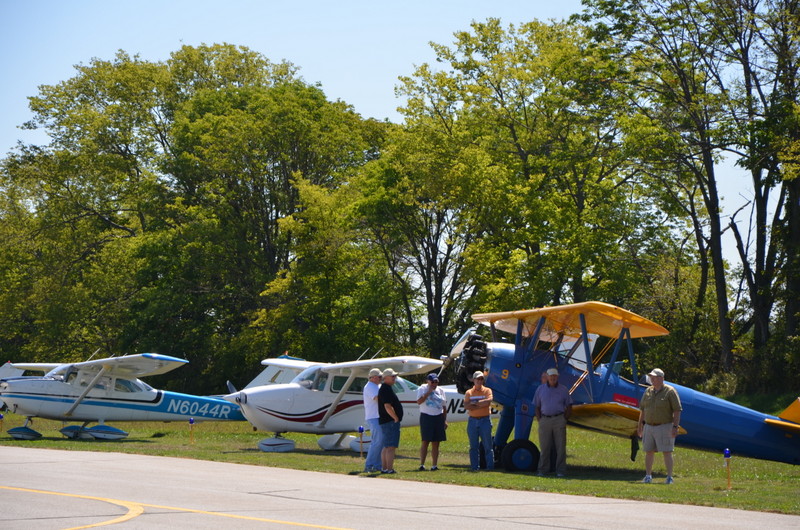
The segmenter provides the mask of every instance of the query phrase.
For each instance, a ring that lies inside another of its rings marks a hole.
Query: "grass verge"
[[[642,484],[644,455],[640,453],[635,463],[630,461],[630,448],[627,440],[571,428],[568,433],[568,474],[567,478],[538,477],[530,473],[512,473],[503,471],[470,473],[465,423],[450,425],[447,442],[442,442],[438,472],[418,472],[419,429],[413,428],[403,429],[396,467],[398,474],[383,478],[520,490],[710,506],[800,515],[800,467],[734,456],[731,465],[731,490],[728,485],[722,455],[676,447],[675,458],[675,484],[664,486],[663,460],[657,454],[653,485]],[[188,423],[115,423],[114,426],[130,432],[129,438],[117,441],[71,440],[65,438],[57,431],[64,425],[60,422],[37,419],[33,427],[45,436],[37,441],[16,441],[6,434],[6,430],[23,424],[24,418],[8,412],[4,417],[0,445],[155,455],[344,474],[359,474],[363,468],[363,460],[357,452],[322,452],[313,435],[293,434],[286,436],[296,441],[296,451],[289,453],[264,453],[257,449],[258,440],[267,437],[266,433],[253,431],[249,424],[242,422],[208,422],[196,424],[190,429]]]

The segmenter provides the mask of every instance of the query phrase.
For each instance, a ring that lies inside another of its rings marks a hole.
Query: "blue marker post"
[[[2,430],[3,426],[3,421],[4,417],[3,414],[0,413],[0,431]]]
[[[731,491],[731,472],[730,467],[731,453],[730,449],[726,448],[723,453],[724,459],[724,465],[727,471],[727,489]]]
[[[364,426],[359,425],[361,426],[358,427],[359,437],[360,457],[364,458],[363,457],[363,434],[365,430]]]
[[[193,434],[194,418],[192,417],[189,418],[190,432],[190,442],[193,446],[194,442],[194,436]]]

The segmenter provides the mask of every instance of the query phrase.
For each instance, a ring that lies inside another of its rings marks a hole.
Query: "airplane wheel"
[[[502,449],[502,459],[503,467],[509,471],[535,471],[538,467],[540,454],[539,450],[534,443],[526,439],[518,439],[510,442]]]

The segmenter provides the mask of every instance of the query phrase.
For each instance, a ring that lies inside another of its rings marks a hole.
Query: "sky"
[[[0,157],[21,141],[43,143],[47,139],[17,127],[31,118],[27,98],[38,94],[40,85],[52,85],[74,76],[76,64],[88,64],[92,58],[111,60],[119,49],[153,62],[166,60],[183,45],[226,43],[245,46],[276,62],[287,60],[300,68],[300,74],[308,83],[319,83],[330,100],[342,99],[363,116],[400,122],[394,90],[400,76],[412,74],[416,66],[435,60],[429,43],[452,44],[455,31],[468,30],[471,21],[484,21],[490,17],[500,18],[504,24],[565,18],[581,9],[580,0],[407,0],[392,2],[353,0],[325,1],[223,0],[138,0],[126,2],[115,0],[0,0]]]
[[[353,0],[326,1],[224,0],[139,0],[124,2],[115,0],[0,0],[0,159],[19,142],[45,144],[48,139],[40,132],[20,130],[19,126],[32,118],[27,98],[38,94],[40,85],[54,85],[75,75],[74,65],[89,63],[93,57],[110,61],[119,49],[148,61],[163,61],[184,45],[226,43],[245,46],[274,62],[286,60],[298,67],[305,82],[318,83],[329,99],[345,101],[364,117],[402,121],[396,109],[402,102],[393,93],[399,77],[413,74],[415,67],[436,60],[429,43],[452,45],[455,31],[470,30],[470,23],[498,17],[504,24],[567,18],[581,10],[580,0],[407,0],[392,2]],[[747,179],[742,173],[728,170],[723,182],[724,212],[731,213],[747,199]]]

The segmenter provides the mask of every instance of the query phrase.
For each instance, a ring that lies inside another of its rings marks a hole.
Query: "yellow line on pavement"
[[[132,502],[113,499],[57,492],[5,486],[0,486],[1,489],[78,498],[101,501],[110,503],[125,507],[129,510],[125,515],[111,520],[95,524],[71,528],[67,530],[84,529],[119,523],[132,519],[144,513],[145,507],[183,512],[209,515],[213,516],[273,523],[294,526],[332,530],[347,530],[342,528],[311,524],[294,522],[215,512],[185,508],[167,506]]]
[[[106,502],[118,505],[125,508],[129,511],[124,515],[114,519],[90,525],[75,527],[68,530],[75,530],[102,526],[124,522],[132,519],[144,513],[143,505],[136,503],[118,500],[81,495],[64,493],[4,486],[0,486],[0,488],[10,490],[33,493],[45,494],[93,500]]]

